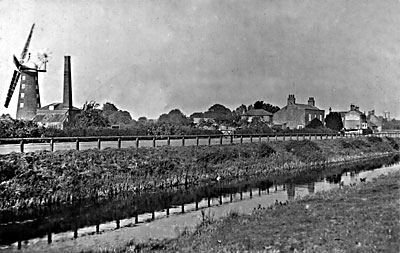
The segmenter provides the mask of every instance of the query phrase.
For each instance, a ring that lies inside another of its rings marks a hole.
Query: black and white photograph
[[[71,252],[76,253],[173,252],[307,252],[400,252],[400,0],[40,0],[0,0],[0,252],[27,253]]]

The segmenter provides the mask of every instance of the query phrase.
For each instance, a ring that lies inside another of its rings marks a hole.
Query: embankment
[[[18,210],[27,208],[83,199],[93,199],[106,198],[122,192],[130,191],[139,193],[183,185],[188,187],[217,180],[224,180],[257,176],[295,175],[311,169],[310,164],[320,164],[331,163],[383,154],[398,152],[400,140],[391,138],[366,137],[352,139],[282,141],[214,146],[205,146],[111,149],[99,150],[40,152],[22,154],[16,153],[0,156],[0,210]]]

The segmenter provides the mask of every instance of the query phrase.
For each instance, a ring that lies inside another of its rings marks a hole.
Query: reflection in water
[[[309,194],[313,194],[315,191],[315,182],[309,182],[307,185],[308,192]]]
[[[201,201],[208,203],[202,207],[222,204],[228,202],[238,201],[238,192],[241,200],[253,197],[253,189],[257,189],[260,196],[262,192],[270,193],[269,188],[275,189],[276,195],[283,191],[277,191],[282,187],[289,200],[293,200],[296,193],[296,185],[306,185],[309,194],[315,193],[315,182],[325,181],[335,184],[340,182],[345,173],[349,172],[351,177],[356,177],[359,171],[375,169],[385,164],[398,161],[398,157],[391,160],[387,158],[375,159],[367,163],[363,160],[362,164],[356,163],[350,165],[330,166],[325,169],[314,169],[295,177],[267,178],[249,178],[245,180],[233,180],[229,182],[220,182],[188,189],[183,187],[176,189],[168,189],[161,192],[155,192],[138,195],[128,193],[108,200],[93,202],[81,202],[68,205],[51,206],[23,212],[0,212],[0,245],[7,245],[17,242],[17,247],[21,248],[23,242],[28,245],[28,240],[35,238],[47,238],[47,243],[54,243],[56,234],[64,233],[69,231],[71,237],[76,238],[88,231],[87,227],[92,226],[93,233],[100,233],[102,228],[118,229],[124,226],[123,220],[132,218],[133,225],[139,222],[139,215],[149,214],[148,219],[156,219],[156,212],[163,212],[167,217],[172,209],[177,209],[182,213],[188,210],[186,206],[193,204],[193,209],[198,210]]]
[[[286,183],[287,195],[289,200],[293,200],[295,196],[295,185],[291,183],[287,184]]]

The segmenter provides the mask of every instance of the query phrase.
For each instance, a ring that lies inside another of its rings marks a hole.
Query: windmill
[[[10,102],[15,89],[19,80],[20,80],[20,87],[17,110],[17,119],[31,120],[36,114],[37,108],[40,107],[40,99],[38,81],[38,72],[46,72],[46,64],[48,61],[51,53],[46,49],[39,51],[37,55],[37,61],[34,60],[30,53],[28,53],[29,46],[35,25],[33,24],[19,60],[14,54],[13,59],[16,69],[13,74],[7,95],[4,106],[8,108]]]

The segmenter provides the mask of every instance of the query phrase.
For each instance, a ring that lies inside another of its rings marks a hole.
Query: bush
[[[386,137],[386,138],[389,142],[393,149],[398,150],[400,149],[398,148],[400,148],[398,144],[394,139],[390,137]]]
[[[289,141],[285,146],[286,151],[290,152],[299,158],[303,161],[307,162],[308,161],[314,161],[321,160],[321,155],[322,153],[319,147],[316,143],[309,140],[304,140],[300,141]]]
[[[275,150],[266,143],[265,144],[264,142],[259,145],[258,154],[261,157],[267,158],[268,157],[276,152]]]
[[[369,136],[368,138],[367,136],[367,141],[373,143],[379,143],[383,141],[383,139],[379,137],[373,136]]]

